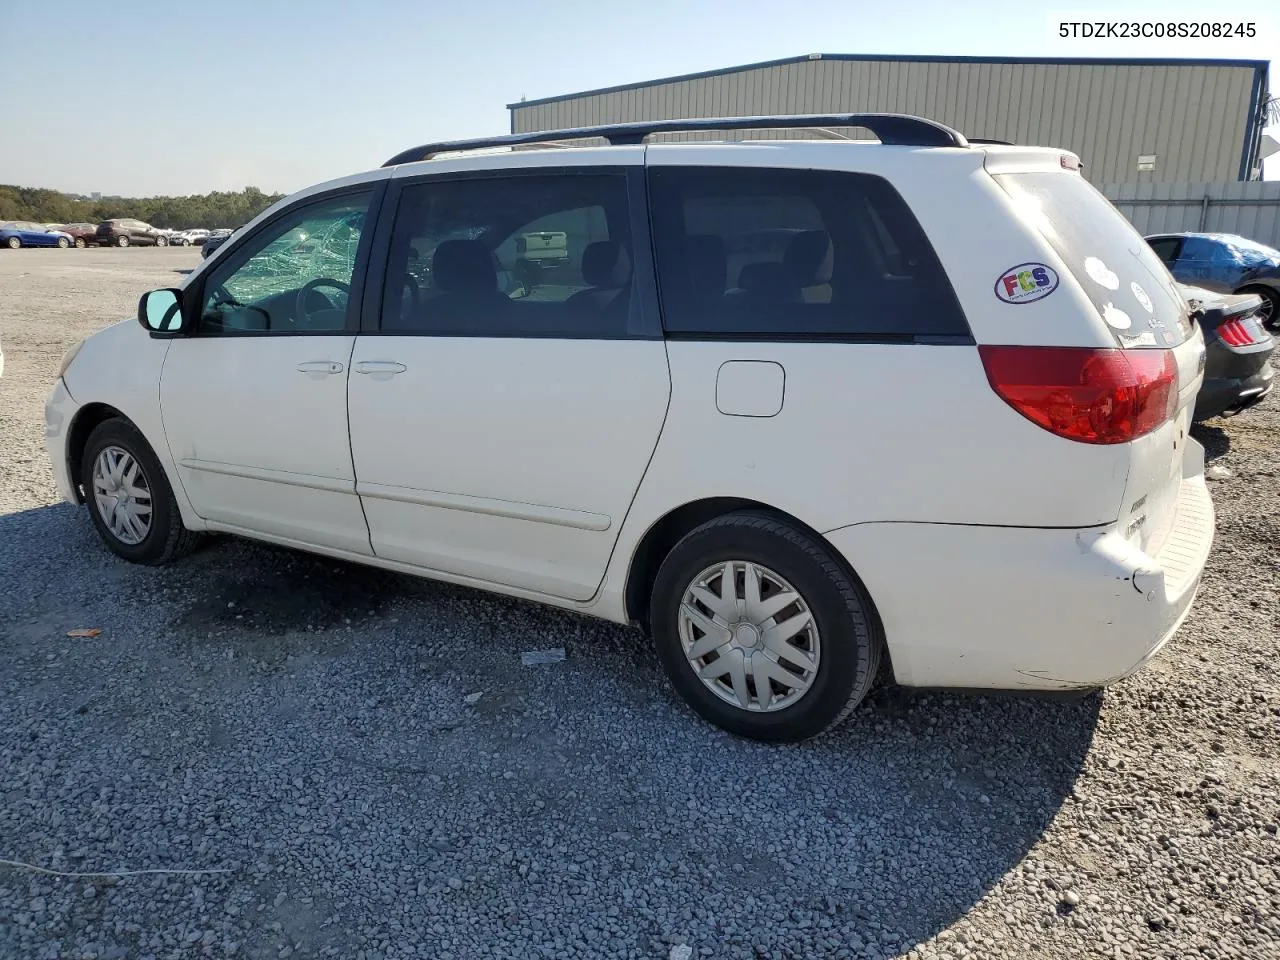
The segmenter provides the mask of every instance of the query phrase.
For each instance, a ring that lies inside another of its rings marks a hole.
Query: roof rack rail
[[[867,129],[884,144],[929,147],[966,147],[970,144],[961,133],[943,124],[915,116],[886,113],[859,114],[815,114],[663,120],[624,123],[514,134],[484,138],[424,144],[401,152],[382,165],[387,167],[430,159],[439,153],[452,152],[590,138],[604,138],[612,145],[641,144],[651,134],[729,130],[786,129],[857,127]]]

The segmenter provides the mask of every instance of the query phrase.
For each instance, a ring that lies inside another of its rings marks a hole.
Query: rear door
[[[670,391],[667,359],[656,311],[644,207],[640,149],[615,148],[610,166],[527,169],[393,181],[394,231],[387,234],[383,296],[367,319],[373,327],[357,338],[349,387],[350,427],[357,485],[376,556],[428,569],[582,602],[594,595],[663,425]],[[528,236],[563,235],[563,245],[534,271],[516,269],[529,253]]]

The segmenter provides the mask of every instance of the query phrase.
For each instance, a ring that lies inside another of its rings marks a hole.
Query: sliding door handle
[[[369,375],[378,380],[384,380],[403,372],[407,369],[405,365],[394,361],[360,361],[353,366],[356,373],[365,375]]]

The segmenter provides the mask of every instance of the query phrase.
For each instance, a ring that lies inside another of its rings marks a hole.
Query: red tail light
[[[989,382],[998,395],[1029,420],[1061,437],[1086,443],[1111,444],[1127,442],[1151,432],[1173,416],[1177,402],[1177,366],[1172,351],[1148,349],[1131,350],[1060,347],[980,346],[979,351]]]
[[[1231,319],[1220,324],[1216,329],[1218,337],[1228,345],[1238,347],[1251,345],[1259,342],[1254,336],[1249,324],[1240,319]]]

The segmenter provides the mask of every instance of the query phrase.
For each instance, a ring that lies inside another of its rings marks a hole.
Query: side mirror
[[[138,313],[138,321],[147,331],[161,333],[181,333],[183,322],[181,293],[178,289],[164,288],[151,291],[143,295],[139,302]]]

